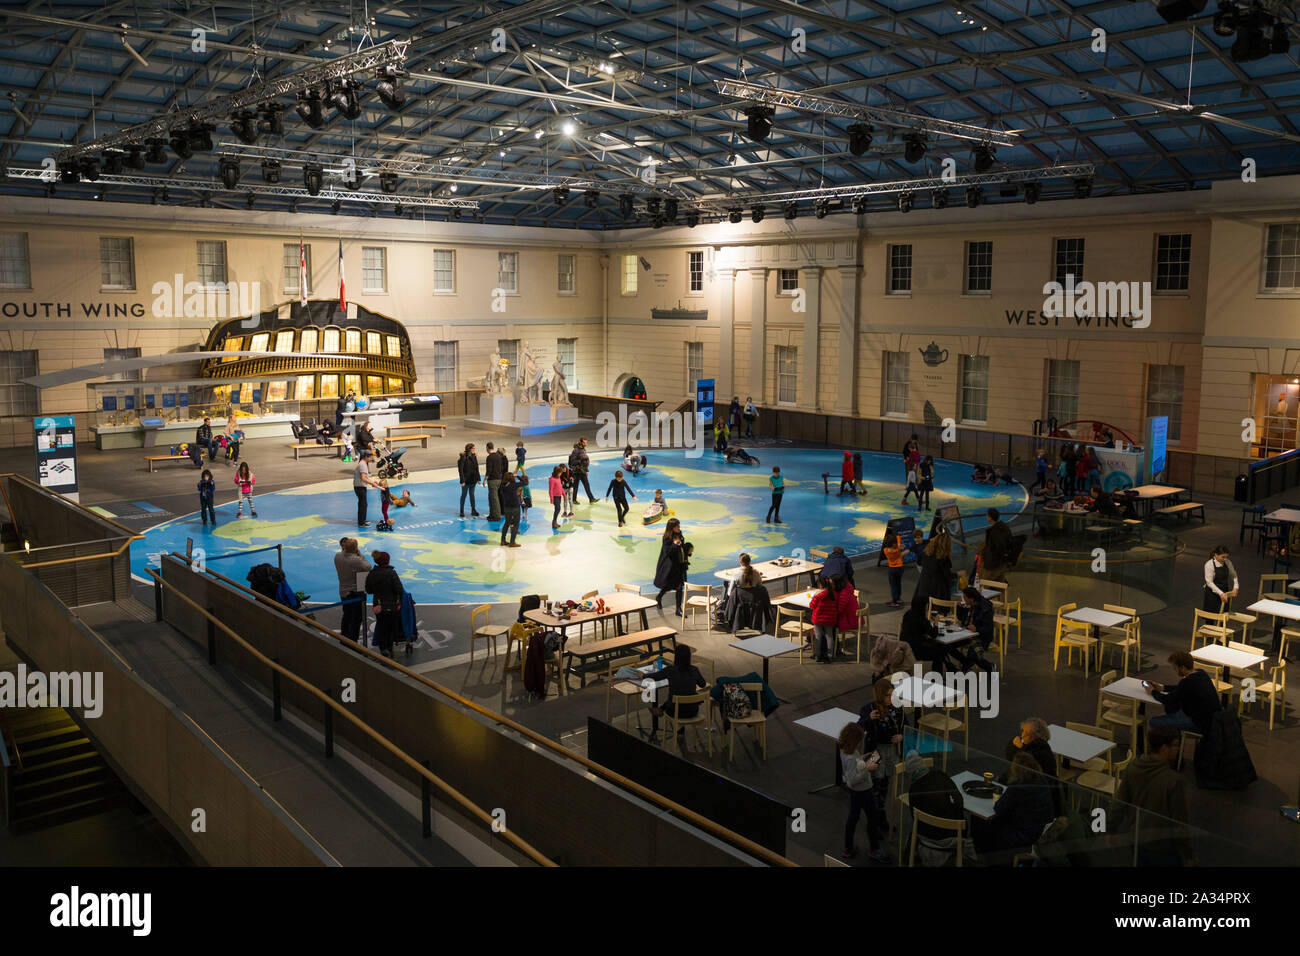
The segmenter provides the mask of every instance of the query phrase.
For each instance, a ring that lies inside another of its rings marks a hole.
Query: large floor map
[[[284,568],[290,585],[322,603],[338,600],[332,556],[342,535],[358,537],[363,554],[378,548],[389,552],[407,588],[422,605],[511,601],[526,593],[547,593],[554,599],[577,596],[592,589],[612,590],[615,583],[651,585],[664,522],[643,526],[640,515],[659,487],[695,548],[690,575],[692,581],[711,582],[714,571],[735,565],[742,549],[763,560],[796,551],[842,544],[851,552],[878,548],[889,518],[918,514],[915,505],[901,506],[903,469],[898,455],[863,453],[868,495],[837,495],[840,455],[835,451],[767,447],[758,450],[761,466],[728,465],[712,452],[694,460],[681,451],[650,451],[648,469],[628,481],[636,495],[626,528],[617,528],[613,504],[603,500],[606,487],[618,464],[614,455],[593,455],[591,483],[601,502],[590,506],[583,495],[575,517],[553,532],[545,489],[554,459],[529,461],[535,503],[521,529],[519,549],[499,548],[499,525],[457,516],[459,489],[454,468],[414,473],[397,490],[409,490],[417,507],[392,510],[397,525],[393,533],[356,528],[356,500],[348,478],[257,496],[259,518],[236,519],[234,501],[217,505],[218,526],[204,528],[197,512],[162,523],[146,532],[145,547],[134,547],[133,572],[139,576],[160,552],[185,551],[187,537],[209,557],[282,543]],[[965,516],[994,506],[1009,514],[1020,512],[1027,497],[1021,486],[983,486],[970,481],[970,465],[938,460],[932,506],[955,500]],[[769,502],[768,479],[772,465],[781,465],[786,487],[780,525],[764,523]],[[250,566],[276,556],[267,552],[215,560],[211,567],[242,582]],[[370,518],[378,519],[377,492],[371,491]],[[829,494],[824,491],[822,473],[832,472]],[[484,487],[478,490],[481,513],[486,514]],[[918,526],[929,527],[929,513],[918,518]]]

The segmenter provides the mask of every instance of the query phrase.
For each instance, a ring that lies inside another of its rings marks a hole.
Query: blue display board
[[[166,393],[162,396],[163,402],[163,408],[173,408],[176,404],[176,395],[173,393]]]
[[[76,493],[78,487],[76,466],[75,421],[74,416],[42,416],[34,419],[34,431],[37,477],[41,486],[62,494]]]
[[[1155,482],[1160,480],[1167,467],[1167,448],[1168,420],[1167,416],[1157,416],[1147,419],[1146,438],[1146,482]]]
[[[708,426],[712,424],[714,415],[715,391],[715,379],[697,379],[696,384],[696,408],[699,424]]]

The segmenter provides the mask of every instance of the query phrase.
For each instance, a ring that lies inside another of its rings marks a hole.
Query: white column
[[[858,387],[856,380],[856,361],[858,346],[858,265],[839,266],[841,285],[841,309],[839,325],[838,364],[838,375],[836,391],[835,412],[844,415],[852,415],[856,413]]]
[[[719,344],[719,356],[715,387],[718,402],[728,403],[732,393],[734,373],[734,322],[735,300],[734,278],[735,270],[729,267],[719,267],[716,272],[719,289],[720,317]]]
[[[768,268],[750,267],[749,272],[751,284],[750,378],[746,394],[753,396],[757,404],[761,404],[765,399],[765,333],[767,302],[767,286]]]
[[[805,266],[800,269],[800,287],[803,292],[805,308],[803,334],[799,352],[799,370],[797,396],[797,404],[802,408],[817,410],[818,404],[820,369],[820,337],[821,303],[820,293],[822,266]]]

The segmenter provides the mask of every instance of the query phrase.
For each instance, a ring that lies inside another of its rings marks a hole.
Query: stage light
[[[238,162],[234,160],[224,158],[219,161],[219,177],[224,187],[229,190],[233,190],[238,184],[240,180],[241,170]]]
[[[733,207],[728,210],[728,221],[731,223],[736,224],[740,223],[743,217],[743,210],[739,207]]]
[[[400,217],[402,214],[402,203],[394,203],[392,210],[392,215]]]
[[[96,182],[99,178],[99,164],[94,158],[87,156],[81,158],[78,163],[79,172],[82,178],[89,182]]]
[[[256,196],[253,192],[249,192],[246,197],[246,205],[249,210],[253,209],[256,202]]]
[[[341,203],[337,198],[331,203],[331,210],[332,214],[337,215],[339,212],[341,207]]]
[[[323,184],[323,170],[320,164],[309,163],[303,167],[304,186],[309,195],[315,196],[319,194]]]
[[[747,118],[747,134],[750,139],[756,142],[761,142],[767,139],[772,129],[771,119],[775,111],[770,107],[759,105],[747,108],[744,112]]]
[[[1158,0],[1157,7],[1157,12],[1166,22],[1171,23],[1183,21],[1202,12],[1206,4],[1206,0]]]
[[[914,204],[914,193],[906,192],[898,196],[897,204],[899,212],[904,213],[910,212]]]
[[[323,105],[320,91],[316,89],[310,89],[297,94],[298,101],[295,107],[295,111],[302,120],[311,128],[318,129],[324,125]]]
[[[562,124],[561,128],[564,135],[569,136],[573,136],[576,131],[576,125],[573,120],[565,120]]]
[[[678,200],[674,197],[667,197],[664,202],[664,213],[665,219],[669,222],[675,223],[678,215]]]
[[[1268,56],[1271,50],[1271,40],[1265,33],[1267,22],[1262,11],[1255,10],[1239,19],[1236,39],[1230,47],[1229,53],[1232,60],[1239,63],[1252,62]]]
[[[1220,0],[1218,9],[1213,18],[1213,31],[1217,36],[1224,37],[1232,36],[1236,32],[1237,24],[1238,9],[1232,0]]]
[[[60,182],[67,184],[77,184],[80,180],[80,174],[75,163],[66,163],[59,165],[58,169],[60,177]]]
[[[213,142],[210,134],[216,129],[213,125],[204,123],[189,127],[186,131],[187,136],[192,150],[206,152],[213,150]]]
[[[598,204],[599,196],[599,192],[593,189],[589,189],[584,191],[583,197],[586,208],[595,208]]]
[[[695,209],[691,209],[686,213],[685,220],[688,228],[693,228],[699,223],[699,212]]]
[[[621,215],[626,219],[632,216],[634,208],[634,200],[631,194],[622,194],[619,198],[619,207]]]
[[[98,201],[102,201],[105,199],[107,191],[107,187],[99,187],[101,188],[95,192],[94,198]]]
[[[297,199],[295,198],[290,200],[289,208],[289,212],[293,214],[297,214],[299,204]]]
[[[193,150],[189,137],[181,130],[171,132],[169,139],[170,146],[179,158],[184,159],[192,158]]]
[[[976,185],[972,186],[968,186],[965,191],[965,197],[966,205],[970,208],[975,208],[979,206],[983,198],[983,187]]]
[[[1085,199],[1091,196],[1093,181],[1092,177],[1081,177],[1073,180],[1072,184],[1073,188],[1074,198],[1079,199]]]
[[[829,204],[827,200],[823,199],[815,200],[814,207],[814,211],[816,219],[824,219],[829,210]]]
[[[765,214],[765,206],[762,204],[755,204],[751,210],[751,219],[756,224],[761,223]]]
[[[855,123],[846,128],[849,135],[849,150],[852,155],[861,157],[870,149],[873,138],[873,128],[867,123]]]
[[[281,166],[278,160],[263,160],[261,164],[262,181],[269,184],[278,184],[281,180]]]
[[[337,81],[333,87],[327,86],[327,100],[345,119],[354,120],[360,116],[362,111],[357,95],[355,86],[351,80],[345,78]]]
[[[661,228],[665,223],[665,217],[661,214],[657,214],[652,217],[652,228],[657,229]]]
[[[453,211],[453,218],[457,221],[461,220],[462,216],[462,210],[459,208],[455,208]]]
[[[649,215],[654,216],[659,215],[661,204],[661,199],[657,196],[649,196],[645,202],[646,210]]]
[[[852,204],[852,209],[855,214],[861,215],[866,213],[868,204],[866,196],[858,196],[853,199]]]
[[[566,203],[569,196],[569,189],[565,186],[555,187],[553,191],[553,197],[556,205],[563,205]]]
[[[282,136],[284,131],[282,115],[283,107],[278,103],[273,102],[262,105],[259,109],[259,118],[256,125],[256,132],[263,135]]]
[[[118,175],[123,172],[125,155],[121,151],[115,150],[106,150],[103,154],[103,159],[106,173],[110,175]]]
[[[164,140],[154,138],[146,141],[146,150],[144,156],[145,162],[155,165],[166,164],[166,156],[164,150]]]
[[[169,190],[168,187],[164,186],[161,192],[161,201],[165,203],[169,202],[170,200]]]
[[[999,185],[999,195],[1004,198],[1015,198],[1019,193],[1019,187],[1017,183],[1011,181]]]
[[[387,65],[380,72],[380,82],[375,86],[382,103],[391,111],[399,111],[406,103],[406,94],[402,85],[402,78],[406,73],[393,65]]]
[[[974,169],[976,173],[983,173],[989,171],[995,160],[995,152],[991,146],[987,144],[979,144],[974,147],[972,151],[972,158]]]
[[[138,145],[131,145],[127,147],[125,165],[134,170],[142,170],[145,165],[145,158],[143,154],[142,147]]]
[[[927,147],[924,137],[919,133],[912,133],[904,137],[905,150],[904,155],[905,161],[909,163],[915,163],[921,160],[925,156]]]
[[[1270,48],[1270,52],[1274,54],[1284,54],[1288,52],[1291,44],[1289,29],[1286,23],[1280,19],[1276,19],[1273,24]]]
[[[931,208],[938,209],[946,208],[949,198],[947,190],[943,189],[934,189],[931,195]]]
[[[251,145],[255,143],[258,135],[255,122],[256,114],[250,110],[241,110],[231,118],[230,125],[232,133],[245,145]]]
[[[784,213],[784,218],[787,220],[793,220],[797,218],[798,210],[796,201],[790,201],[785,204]]]
[[[1026,182],[1024,188],[1024,197],[1027,204],[1035,204],[1039,199],[1041,192],[1041,184],[1037,182]]]
[[[390,171],[384,171],[379,174],[379,181],[382,192],[386,194],[392,194],[396,192],[398,186],[398,182],[396,174]]]

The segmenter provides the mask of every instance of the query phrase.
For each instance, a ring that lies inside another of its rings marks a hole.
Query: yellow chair
[[[602,619],[598,622],[595,620],[578,624],[578,635],[579,643],[583,641],[583,636],[586,625],[590,622],[593,638],[596,634],[597,626],[599,626],[601,638],[605,636],[607,619]],[[579,604],[599,596],[599,590],[592,590],[583,594],[579,600]]]
[[[480,640],[491,642],[491,656],[495,657],[497,653],[497,641],[500,636],[508,635],[510,630],[507,626],[490,624],[489,617],[490,605],[484,604],[473,609],[471,613],[471,652],[470,659],[472,664],[475,644]],[[477,625],[476,620],[481,617],[483,624]]]
[[[1179,745],[1179,750],[1177,762],[1177,770],[1181,771],[1184,758],[1185,745],[1190,740],[1194,740],[1198,742],[1202,739],[1202,735],[1197,732],[1183,729],[1181,733]]]
[[[890,780],[889,806],[895,812],[895,826],[901,830],[902,820],[902,807],[907,796],[905,792],[900,792],[899,780],[906,771],[906,762],[897,762]],[[901,833],[898,842],[898,865],[902,866],[905,840],[902,840]],[[933,757],[919,758],[921,766],[928,770],[933,769],[934,763]]]
[[[1091,625],[1062,617],[1063,612],[1058,612],[1055,635],[1053,670],[1056,671],[1059,661],[1059,651],[1063,648],[1067,649],[1067,666],[1071,666],[1073,659],[1073,651],[1077,649],[1082,650],[1085,675],[1087,679],[1089,659],[1094,648],[1099,648],[1099,642],[1092,634]],[[1067,605],[1063,607],[1073,610],[1073,606]]]
[[[642,586],[616,583],[614,587],[616,592],[630,593],[641,597],[642,591]],[[624,622],[624,631],[632,630],[627,623],[632,614],[619,615]]]
[[[706,617],[706,629],[712,620],[714,609],[718,600],[712,596],[712,585],[706,585],[686,583],[685,588],[685,598],[683,606],[683,629],[686,624],[686,618],[688,611],[690,615],[690,623],[694,624],[698,613],[703,609]]]
[[[1076,782],[1077,786],[1086,790],[1092,791],[1093,795],[1090,802],[1090,806],[1095,806],[1098,796],[1114,797],[1118,787],[1119,779],[1134,759],[1134,750],[1130,747],[1124,760],[1114,764],[1105,771],[1097,771],[1089,770],[1081,773]]]
[[[1195,608],[1191,644],[1191,651],[1210,643],[1225,644],[1232,636],[1232,630],[1228,625],[1228,616],[1226,612],[1214,613]]]
[[[1289,650],[1292,643],[1296,641],[1300,641],[1300,629],[1284,627],[1280,629],[1280,644],[1277,655],[1279,659],[1285,658],[1289,657]]]
[[[728,762],[734,762],[734,751],[736,730],[737,726],[747,726],[752,728],[761,747],[763,762],[767,760],[766,716],[762,712],[762,697],[763,683],[739,683],[740,690],[753,695],[752,701],[754,705],[749,716],[744,718],[727,718],[729,723],[728,736]]]
[[[515,670],[521,670],[524,662],[528,636],[537,631],[542,630],[542,626],[531,622],[517,622],[510,625],[507,638],[506,663],[502,671]],[[517,663],[511,663],[512,649],[515,643],[519,643],[519,655]]]
[[[1217,693],[1221,695],[1231,695],[1235,688],[1233,684],[1222,679],[1222,669],[1217,665],[1194,660],[1193,666],[1196,670],[1200,670],[1208,675]]]
[[[544,657],[545,678],[548,683],[552,679],[556,682],[557,695],[564,695],[565,689],[562,661],[562,654],[558,651]],[[540,637],[545,633],[541,628],[525,632],[520,640],[522,658],[526,660],[528,646],[534,637]]]
[[[1231,681],[1235,680],[1239,682],[1244,679],[1255,678],[1261,672],[1252,668],[1241,668],[1227,667],[1224,676],[1226,680]],[[1259,650],[1252,645],[1236,641],[1229,641],[1227,645],[1229,649],[1241,651],[1247,653],[1258,654]]]
[[[959,603],[955,600],[948,600],[931,597],[929,599],[927,611],[930,616],[938,614],[946,620],[956,621],[956,610]]]
[[[1110,652],[1120,651],[1123,655],[1123,676],[1127,677],[1131,650],[1136,653],[1135,660],[1137,667],[1141,665],[1140,620],[1135,609],[1108,604],[1104,604],[1102,609],[1128,615],[1128,620],[1117,626],[1099,628],[1098,637],[1100,643],[1099,658]]]
[[[956,867],[962,867],[964,838],[966,823],[964,817],[956,820],[934,816],[911,807],[913,819],[910,842],[910,849],[908,861],[909,868],[915,866],[915,859],[918,836],[918,825],[922,823],[940,829],[954,831],[956,843]]]
[[[1287,592],[1288,575],[1271,573],[1260,575],[1258,595],[1259,600],[1268,599],[1282,601],[1290,600],[1291,595]]]
[[[1115,728],[1124,727],[1130,731],[1130,745],[1136,745],[1145,722],[1145,716],[1141,713],[1139,701],[1133,698],[1107,693],[1104,688],[1118,679],[1118,672],[1112,669],[1101,676],[1098,692],[1098,698],[1096,722],[1098,726]]]
[[[1269,699],[1269,730],[1274,728],[1274,713],[1275,705],[1280,702],[1284,721],[1286,705],[1285,701],[1286,667],[1287,661],[1283,658],[1279,658],[1277,664],[1270,668],[1270,681],[1258,683],[1255,688],[1256,698],[1260,695],[1267,695]],[[1240,717],[1245,702],[1243,698],[1239,697],[1239,703],[1238,712]]]
[[[608,666],[601,675],[606,680],[606,723],[612,723],[612,700],[615,693],[625,696],[625,718],[630,712],[630,697],[635,696],[639,698],[643,690],[639,683],[629,678],[616,679],[614,675],[623,667],[637,666],[640,662],[640,657],[635,655],[617,659],[610,662]],[[635,692],[624,695],[622,690],[618,689],[619,684],[630,684],[635,688]]]
[[[1224,611],[1228,614],[1228,619],[1231,626],[1240,626],[1242,633],[1242,642],[1249,644],[1253,626],[1258,619],[1258,615],[1248,612],[1232,610],[1232,603],[1234,599],[1230,599],[1224,607]]]
[[[945,704],[937,711],[926,714],[918,720],[917,727],[932,732],[941,737],[944,743],[942,765],[946,771],[949,746],[947,745],[952,734],[960,731],[964,737],[964,759],[969,757],[969,723],[968,702],[964,697],[961,703]],[[959,709],[961,713],[961,720],[954,715]]]
[[[802,662],[803,647],[807,645],[813,630],[813,624],[804,621],[804,609],[781,603],[776,603],[775,628],[777,636],[801,643],[800,657]],[[783,623],[783,618],[790,619]]]
[[[989,598],[995,609],[1005,608],[1008,598],[1009,585],[1005,582],[986,580],[981,579],[979,586],[981,591],[987,589],[994,590],[999,593]]]
[[[688,727],[694,728],[697,746],[702,728],[706,737],[709,755],[712,756],[712,737],[711,730],[708,723],[710,693],[706,690],[694,695],[675,695],[671,701],[671,710],[664,709],[662,717],[666,724],[672,727],[665,729],[672,741],[674,750],[678,749],[676,730]],[[681,705],[697,704],[696,714],[691,717],[680,716]]]
[[[995,628],[1002,631],[1000,642],[1004,651],[1009,640],[1009,632],[1012,627],[1016,630],[1017,640],[1017,648],[1021,647],[1022,625],[1022,600],[1018,598],[1012,602],[1004,602],[1001,612],[994,615]]]

